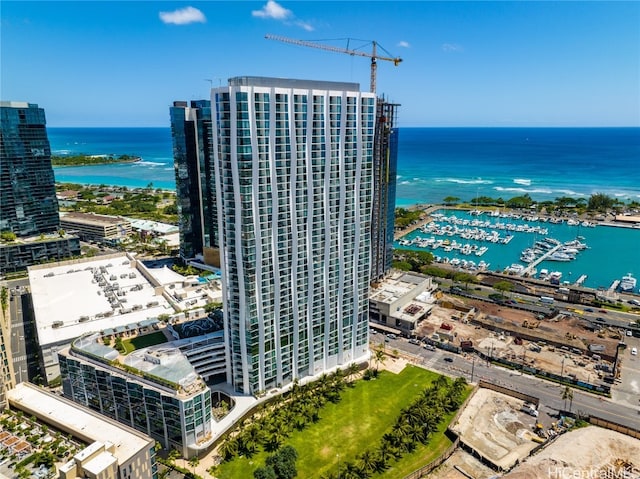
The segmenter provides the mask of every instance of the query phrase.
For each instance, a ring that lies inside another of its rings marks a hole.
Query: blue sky
[[[401,105],[399,126],[640,126],[640,2],[547,2],[307,1],[109,2],[87,1],[59,2],[1,1],[1,68],[0,91],[3,100],[36,102],[45,109],[49,126],[169,126],[168,108],[174,100],[206,99],[211,85],[225,84],[228,77],[250,75],[359,82],[363,91],[369,88],[369,59],[266,40],[267,33],[347,48],[346,38],[375,40],[392,55],[404,58],[399,67],[385,61],[378,61],[378,93]],[[365,42],[349,41],[349,47],[372,51]]]

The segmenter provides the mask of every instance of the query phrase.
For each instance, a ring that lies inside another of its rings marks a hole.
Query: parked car
[[[453,362],[453,357],[449,356],[445,356],[447,357],[444,357],[444,361],[449,362]]]
[[[635,347],[634,346],[631,350],[631,354],[633,355],[637,355],[637,348]]]
[[[412,338],[408,340],[408,342],[415,345],[419,345],[420,343],[420,341],[419,340],[415,338]]]
[[[393,340],[397,339],[397,336],[394,334],[390,333],[386,335],[387,338],[391,340]]]
[[[424,347],[424,349],[431,351],[435,351],[436,349],[433,345],[429,344],[425,344]]]

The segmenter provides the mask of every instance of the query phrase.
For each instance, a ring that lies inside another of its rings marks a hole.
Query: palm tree
[[[365,473],[371,475],[375,470],[375,457],[373,453],[369,450],[365,450],[362,454],[359,455],[358,460],[358,464],[362,473]]]
[[[219,453],[223,458],[225,460],[229,460],[234,457],[238,454],[238,441],[234,438],[229,438],[223,442],[219,449]]]
[[[347,375],[351,382],[352,383],[355,376],[359,371],[360,369],[358,364],[356,363],[351,363],[347,368]]]
[[[382,348],[383,347],[382,345],[376,349],[375,352],[375,356],[374,356],[376,363],[376,373],[378,370],[378,368],[380,364],[384,364],[386,357]]]
[[[573,393],[572,389],[568,386],[565,386],[561,396],[564,401],[564,406],[566,411],[566,404],[568,398],[570,402],[569,412],[571,412],[572,403],[573,397]]]
[[[193,457],[189,459],[188,463],[193,469],[193,473],[195,476],[195,469],[199,464],[200,462],[198,457],[197,456],[193,456]]]

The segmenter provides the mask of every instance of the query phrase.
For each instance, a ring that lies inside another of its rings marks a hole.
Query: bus
[[[542,303],[549,304],[553,304],[554,302],[554,298],[545,296],[541,296],[539,300]]]

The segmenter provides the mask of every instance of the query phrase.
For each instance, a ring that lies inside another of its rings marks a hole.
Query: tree
[[[195,469],[199,464],[200,462],[198,457],[196,456],[194,456],[189,459],[188,464],[192,467],[194,475],[195,475]]]
[[[0,291],[0,306],[2,310],[2,315],[4,319],[8,303],[8,289],[4,286],[3,286]]]
[[[253,472],[254,479],[278,479],[274,470],[271,466],[268,466],[264,467],[260,467]]]
[[[443,201],[445,204],[446,205],[450,205],[458,203],[460,200],[460,198],[453,196],[448,196],[444,198]]]
[[[0,239],[4,242],[10,242],[15,241],[17,237],[16,234],[11,231],[3,231],[0,235]]]
[[[383,346],[382,344],[375,350],[374,355],[374,356],[376,363],[376,373],[378,370],[378,368],[380,364],[384,364],[385,360],[386,360],[386,356],[383,350]]]
[[[272,468],[277,479],[292,479],[297,476],[297,470],[295,465],[298,455],[296,450],[292,446],[288,445],[278,450],[277,452],[266,459],[266,466]]]
[[[566,411],[566,405],[567,399],[570,401],[569,412],[571,412],[573,396],[573,392],[571,388],[569,386],[565,386],[563,390],[561,398],[564,400],[564,406]]]
[[[501,297],[504,297],[504,292],[509,292],[513,290],[513,283],[509,282],[510,281],[502,280],[504,281],[499,281],[494,284],[493,288],[501,294]]]
[[[172,449],[169,453],[167,458],[168,460],[171,464],[175,464],[175,460],[179,458],[181,456],[180,452],[176,449]]]

